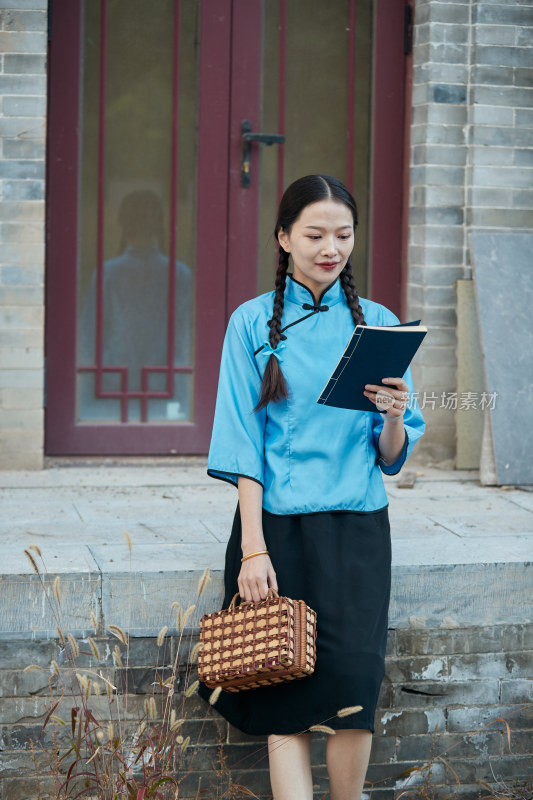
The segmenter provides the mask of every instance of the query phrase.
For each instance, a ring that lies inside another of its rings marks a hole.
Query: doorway
[[[227,318],[240,303],[272,287],[276,253],[271,232],[281,191],[295,178],[315,171],[339,176],[356,194],[360,219],[353,261],[359,293],[398,309],[400,288],[404,102],[404,0],[330,0],[189,0],[53,0],[51,24],[48,180],[46,453],[51,454],[190,454],[207,452],[218,377],[218,364]],[[259,133],[285,139],[268,145],[256,140]],[[243,144],[243,129],[257,137]]]

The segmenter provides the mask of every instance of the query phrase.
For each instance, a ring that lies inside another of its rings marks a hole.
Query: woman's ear
[[[281,247],[288,253],[290,252],[289,238],[287,233],[285,233],[282,228],[278,234],[278,241]]]

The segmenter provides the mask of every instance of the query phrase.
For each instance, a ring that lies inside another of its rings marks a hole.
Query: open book
[[[381,385],[384,377],[403,377],[410,363],[427,332],[427,328],[420,325],[418,321],[391,326],[357,326],[329,380],[317,401],[318,403],[348,409],[368,411],[377,411],[378,407],[363,395],[366,384]]]

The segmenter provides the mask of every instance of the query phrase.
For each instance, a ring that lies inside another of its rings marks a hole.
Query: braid
[[[288,253],[280,246],[278,266],[276,274],[274,300],[272,317],[269,321],[269,341],[272,348],[276,349],[282,336],[281,329],[281,324],[284,305],[284,296],[289,259]],[[275,355],[270,355],[262,379],[260,398],[255,410],[259,411],[269,403],[288,398],[288,388],[278,360]]]
[[[366,325],[362,308],[359,302],[359,298],[354,279],[352,269],[351,258],[349,258],[339,277],[340,282],[345,294],[347,302],[351,312],[353,320],[355,325]]]

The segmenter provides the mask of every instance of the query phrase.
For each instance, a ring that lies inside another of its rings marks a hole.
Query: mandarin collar
[[[294,303],[300,307],[305,304],[320,305],[326,305],[330,306],[336,304],[344,298],[344,292],[341,286],[339,277],[332,283],[325,287],[316,303],[312,291],[306,286],[294,278],[292,274],[288,274],[285,292],[285,300]]]

